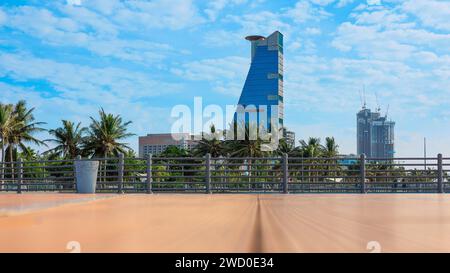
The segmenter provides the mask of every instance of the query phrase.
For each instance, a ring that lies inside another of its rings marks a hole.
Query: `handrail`
[[[382,192],[397,193],[406,192],[431,192],[442,193],[450,190],[450,171],[443,167],[450,166],[449,158],[443,158],[440,154],[436,157],[370,158],[365,157],[351,158],[338,157],[322,158],[291,157],[286,155],[278,157],[158,157],[133,158],[115,157],[62,160],[44,160],[0,162],[0,191],[15,191],[19,193],[27,191],[76,191],[76,161],[100,161],[97,177],[97,191],[102,192],[183,192],[187,193],[198,192],[212,193],[221,192],[261,192],[284,193],[292,192],[299,193],[306,192],[329,193],[357,192],[361,193]],[[355,160],[349,165],[345,160]]]

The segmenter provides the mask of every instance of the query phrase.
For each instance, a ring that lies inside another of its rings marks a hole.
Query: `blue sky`
[[[416,156],[422,154],[423,136],[428,138],[430,154],[443,153],[450,156],[450,98],[450,0],[309,0],[274,1],[264,0],[222,0],[208,1],[168,0],[141,1],[95,0],[15,1],[3,0],[0,5],[0,101],[9,102],[25,99],[36,108],[37,119],[48,122],[47,129],[59,126],[61,119],[80,121],[87,125],[91,116],[95,116],[99,106],[133,121],[132,131],[139,135],[169,131],[171,126],[170,110],[176,104],[192,105],[194,96],[202,96],[205,104],[236,104],[249,67],[250,47],[244,37],[251,34],[268,35],[277,29],[285,35],[285,124],[297,133],[297,138],[335,136],[344,153],[354,153],[356,149],[356,113],[361,106],[359,91],[365,84],[367,104],[372,108],[376,108],[375,91],[384,112],[389,104],[389,116],[396,121],[396,148],[398,156]],[[128,140],[136,149],[137,137]]]

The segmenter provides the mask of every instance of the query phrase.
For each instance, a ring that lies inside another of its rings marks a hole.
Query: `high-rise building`
[[[291,131],[290,132],[287,128],[283,127],[283,136],[282,136],[285,140],[287,144],[293,147],[295,146],[295,132]]]
[[[394,146],[394,132],[395,122],[387,120],[387,116],[383,116],[378,112],[373,112],[365,107],[357,114],[357,154],[364,154],[370,158],[393,158],[395,153]]]
[[[271,118],[276,119],[278,129],[282,129],[284,118],[283,91],[283,36],[280,32],[276,31],[267,37],[255,35],[246,37],[247,40],[251,42],[251,64],[238,104],[245,108],[244,112],[237,110],[237,122],[244,121],[245,116],[245,123],[254,122],[268,131],[272,130]],[[276,110],[272,112],[272,106]]]

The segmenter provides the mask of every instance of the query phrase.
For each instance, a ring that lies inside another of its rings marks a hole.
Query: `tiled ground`
[[[248,195],[157,195],[88,195],[66,194],[0,194],[0,252],[68,252],[72,245],[79,245],[82,252],[369,252],[366,245],[380,246],[382,252],[420,252],[427,251],[450,252],[450,195]]]

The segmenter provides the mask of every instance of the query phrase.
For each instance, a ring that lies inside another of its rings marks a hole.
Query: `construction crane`
[[[360,99],[361,107],[361,108],[365,107],[363,105],[363,101],[362,94],[360,89],[358,89]]]
[[[363,96],[364,102],[363,109],[366,109],[367,103],[366,102],[366,98],[365,85],[363,85]]]
[[[375,97],[377,106],[376,110],[379,114],[381,110],[381,108],[379,103],[378,94],[375,90]]]
[[[360,89],[358,89],[360,98],[361,106],[361,107],[364,111],[366,108],[365,90],[365,85],[363,85],[363,89],[362,93]]]

